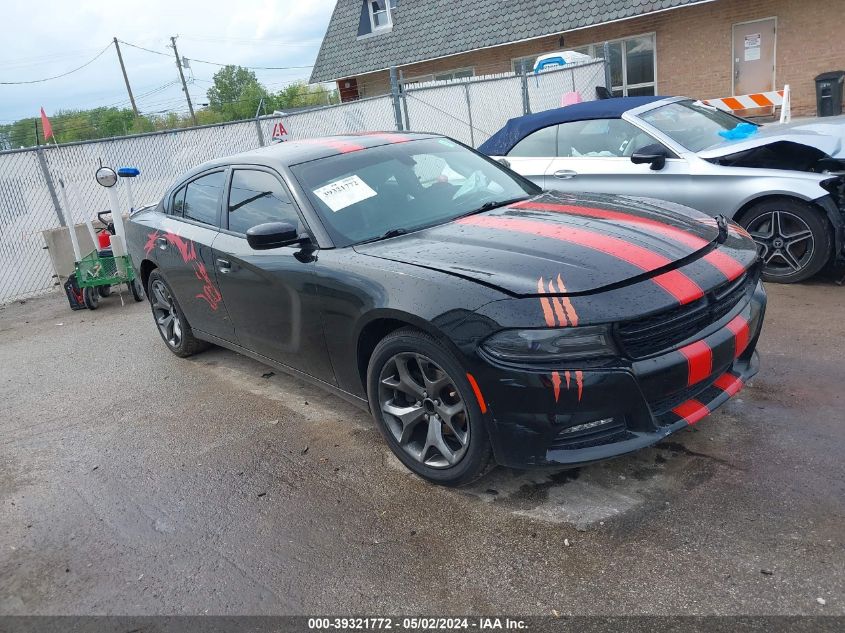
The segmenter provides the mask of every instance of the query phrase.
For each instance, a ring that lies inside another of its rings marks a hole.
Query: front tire
[[[90,310],[96,310],[99,306],[100,295],[98,287],[84,287],[83,293],[84,305]]]
[[[468,484],[482,476],[489,469],[492,452],[484,419],[474,392],[468,381],[466,371],[454,355],[428,334],[407,327],[387,335],[376,347],[369,362],[367,381],[369,403],[378,427],[393,452],[402,463],[417,475],[440,485],[459,486]]]
[[[134,300],[137,302],[141,302],[145,297],[145,292],[143,286],[141,282],[138,278],[134,278],[133,280],[128,283],[128,285]]]
[[[148,292],[153,315],[159,333],[170,351],[181,357],[187,357],[207,348],[209,344],[196,338],[166,279],[155,269],[150,275],[148,281]]]
[[[803,201],[787,198],[758,202],[742,216],[740,223],[749,233],[756,243],[763,265],[762,277],[766,282],[785,283],[795,283],[805,280],[819,272],[830,259],[833,239],[828,222],[815,207]]]

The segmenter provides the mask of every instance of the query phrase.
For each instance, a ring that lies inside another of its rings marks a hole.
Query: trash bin
[[[816,92],[817,98],[817,113],[818,117],[834,116],[842,113],[843,81],[845,81],[845,71],[830,71],[821,74],[815,77]]]

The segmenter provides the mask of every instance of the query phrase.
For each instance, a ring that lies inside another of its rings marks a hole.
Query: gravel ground
[[[845,344],[845,289],[822,281],[801,286],[770,286],[770,307],[761,343],[762,371],[748,388],[716,414],[654,448],[623,458],[569,472],[496,470],[470,489],[450,490],[432,486],[407,473],[390,454],[367,415],[332,396],[250,360],[219,348],[184,361],[167,352],[154,327],[148,305],[105,299],[97,312],[72,312],[58,293],[0,309],[0,614],[266,614],[343,613],[700,614],[845,614],[845,422],[843,396]]]

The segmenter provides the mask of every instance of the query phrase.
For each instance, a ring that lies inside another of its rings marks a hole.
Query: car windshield
[[[391,144],[316,160],[292,166],[291,171],[304,189],[335,244],[345,246],[444,223],[473,212],[540,193],[539,188],[492,161],[446,138],[433,138]]]
[[[736,128],[743,120],[728,113],[691,100],[668,104],[640,114],[640,118],[691,151],[699,151],[718,144],[727,140],[718,133]]]

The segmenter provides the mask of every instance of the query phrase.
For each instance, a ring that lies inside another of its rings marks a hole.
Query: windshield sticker
[[[374,190],[356,175],[352,175],[314,190],[314,194],[318,196],[333,212],[337,212],[352,205],[377,195],[376,191]]]
[[[455,147],[455,143],[452,142],[446,139],[439,139],[438,141],[440,144],[450,148]]]

